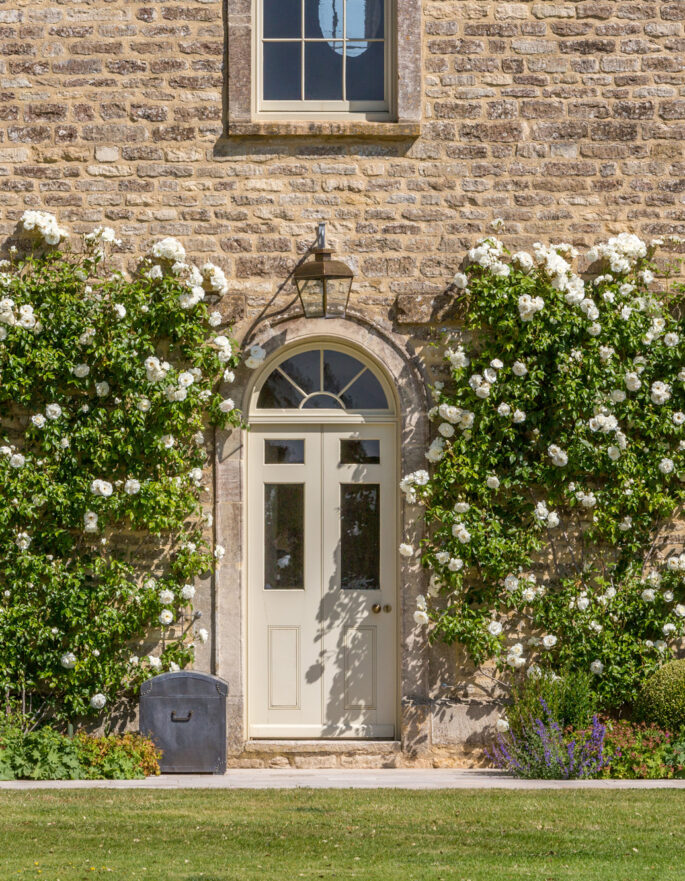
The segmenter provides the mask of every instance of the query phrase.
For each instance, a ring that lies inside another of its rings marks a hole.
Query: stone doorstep
[[[305,769],[362,768],[374,769],[399,767],[403,764],[401,743],[396,741],[350,740],[300,740],[296,741],[280,740],[253,740],[246,743],[241,754],[228,757],[227,764],[228,768],[297,768]]]

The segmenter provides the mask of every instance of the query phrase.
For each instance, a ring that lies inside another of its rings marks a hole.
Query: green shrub
[[[645,681],[642,689],[637,707],[637,713],[640,719],[675,732],[685,729],[685,659],[669,661],[660,668]]]
[[[152,741],[142,735],[129,733],[119,736],[94,737],[80,731],[75,737],[79,757],[85,769],[85,776],[90,779],[123,779],[140,778],[159,774],[159,758],[161,754]]]
[[[561,677],[548,674],[527,678],[515,686],[512,692],[512,704],[508,707],[506,715],[512,732],[517,737],[522,736],[531,720],[539,717],[541,712],[541,700],[548,709],[550,717],[557,723],[562,730],[569,728],[582,729],[589,726],[596,711],[597,701],[589,675],[581,671],[566,671]]]
[[[600,776],[618,779],[657,779],[672,778],[678,774],[674,749],[673,738],[670,732],[653,725],[620,720],[608,722],[605,740],[606,765]]]
[[[0,718],[0,780],[27,779],[45,780],[86,779],[130,779],[159,774],[159,752],[152,741],[138,734],[113,735],[97,737],[80,731],[73,737],[67,736],[48,726],[32,731],[26,729],[25,720],[18,713]]]

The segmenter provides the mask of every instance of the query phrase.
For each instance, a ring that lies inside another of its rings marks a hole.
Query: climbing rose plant
[[[100,228],[85,236],[81,253],[55,249],[69,236],[51,214],[26,211],[19,226],[24,247],[0,267],[0,695],[9,704],[18,702],[37,719],[65,720],[109,710],[120,696],[134,692],[142,680],[163,671],[176,670],[192,660],[195,641],[208,637],[192,615],[195,577],[208,574],[225,550],[218,545],[212,549],[204,538],[212,516],[202,512],[203,470],[206,463],[205,428],[237,426],[241,420],[232,400],[217,393],[221,383],[231,383],[238,359],[232,341],[221,329],[222,315],[207,308],[206,296],[223,294],[227,283],[220,268],[207,263],[201,270],[186,261],[183,246],[172,238],[156,243],[135,279],[107,269],[106,250],[117,243],[112,229]],[[161,649],[143,658],[134,656],[131,645],[154,629],[161,632]]]
[[[438,431],[426,455],[433,468],[407,475],[400,484],[409,502],[421,505],[428,530],[421,551],[422,564],[432,571],[428,598],[419,597],[415,618],[436,639],[463,644],[476,666],[492,660],[502,673],[536,675],[570,669],[590,670],[605,707],[617,706],[634,698],[642,678],[672,655],[685,627],[685,554],[659,559],[656,549],[685,494],[685,343],[682,325],[665,294],[652,293],[654,241],[649,247],[634,235],[622,234],[593,249],[587,257],[598,275],[586,282],[572,269],[578,253],[565,243],[510,255],[500,240],[489,237],[469,252],[467,268],[453,279],[465,311],[465,330],[460,340],[448,340],[444,354],[451,381],[433,386],[435,405],[429,414]],[[399,550],[409,557],[415,550],[406,544]]]

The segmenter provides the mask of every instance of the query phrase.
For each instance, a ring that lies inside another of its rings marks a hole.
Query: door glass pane
[[[305,0],[305,36],[308,38],[343,39],[343,0]]]
[[[301,0],[263,0],[263,37],[268,38],[301,38]],[[355,34],[356,37],[369,35],[366,34]]]
[[[265,561],[264,588],[268,590],[275,589],[304,589],[304,484],[265,484]]]
[[[304,464],[304,439],[286,439],[270,440],[265,440],[265,464]]]
[[[340,464],[380,464],[380,441],[369,439],[344,439],[340,441]]]
[[[384,0],[347,0],[346,19],[346,39],[357,40],[364,38],[382,38],[384,34]]]
[[[298,408],[304,396],[302,396],[288,379],[276,370],[272,373],[264,384],[259,394],[257,407],[262,408],[274,408],[279,409],[294,408]]]
[[[341,484],[341,589],[372,590],[380,590],[380,484]]]
[[[343,43],[306,42],[305,47],[305,100],[342,100],[343,94]]]
[[[321,350],[310,350],[291,357],[280,364],[280,369],[289,377],[307,394],[321,390]]]
[[[388,409],[388,403],[381,385],[377,378],[367,369],[340,397],[347,409]]]
[[[302,409],[343,409],[343,408],[338,399],[331,395],[323,394],[324,393],[314,395],[306,400]]]
[[[347,44],[346,83],[346,95],[348,101],[383,101],[385,89],[384,78],[384,41],[378,42],[360,42]]]
[[[344,353],[333,350],[325,350],[323,357],[324,390],[337,394],[356,376],[364,369],[364,365],[356,359]]]
[[[263,42],[263,60],[264,100],[301,100],[301,42]]]

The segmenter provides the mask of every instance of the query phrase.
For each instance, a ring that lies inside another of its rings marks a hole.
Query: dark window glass
[[[372,590],[380,590],[380,486],[376,484],[341,484],[341,589]]]
[[[324,382],[323,387],[325,391],[337,394],[357,375],[364,369],[364,365],[354,358],[343,353],[327,349],[324,353]]]
[[[291,357],[280,364],[280,369],[288,376],[307,394],[320,390],[320,374],[321,354],[320,350],[310,350]]]
[[[343,0],[305,0],[305,36],[309,38],[342,39],[343,35]]]
[[[382,38],[384,34],[384,0],[347,0],[346,19],[346,39],[357,40],[364,38]]]
[[[304,484],[265,484],[265,562],[264,585],[265,589],[304,589]]]
[[[302,409],[344,409],[336,397],[322,393],[314,395],[306,400]]]
[[[273,440],[267,439],[265,442],[265,464],[304,464],[304,439],[283,439]]]
[[[289,43],[263,42],[263,62],[264,100],[301,100],[301,46],[299,42]]]
[[[371,439],[344,439],[340,441],[340,464],[380,464],[380,441]]]
[[[263,0],[263,37],[268,38],[301,38],[301,0]],[[356,34],[355,36],[368,36],[365,34]]]
[[[387,399],[380,383],[376,377],[367,369],[341,396],[344,406],[348,409],[388,409]]]
[[[269,377],[263,386],[259,394],[257,407],[261,408],[269,408],[286,409],[298,408],[303,397],[285,376],[275,370]]]
[[[346,86],[346,96],[348,101],[381,101],[385,98],[384,71],[384,42],[347,43]]]
[[[342,87],[343,43],[307,42],[305,46],[305,100],[342,100],[343,96]]]

